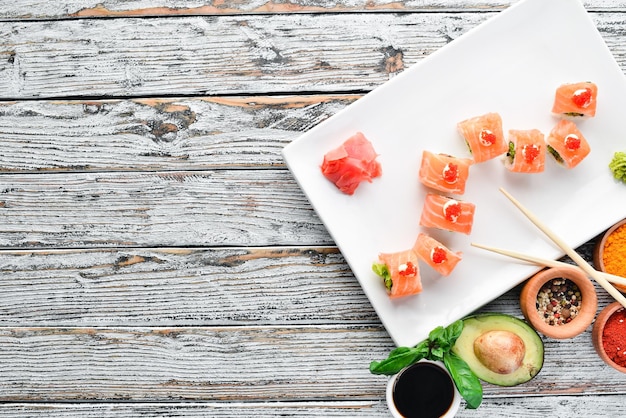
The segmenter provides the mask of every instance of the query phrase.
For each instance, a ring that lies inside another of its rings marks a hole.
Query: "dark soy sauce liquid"
[[[393,388],[393,400],[398,411],[406,418],[438,418],[447,412],[452,403],[454,394],[453,382],[447,373],[438,366],[424,362],[420,362],[408,367],[398,376]]]

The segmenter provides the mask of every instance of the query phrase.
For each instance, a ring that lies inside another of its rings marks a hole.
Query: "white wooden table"
[[[280,152],[289,142],[398,73],[515,2],[504,0],[391,0],[213,0],[0,0],[0,416],[106,417],[111,416],[388,416],[384,395],[386,378],[369,374],[369,361],[385,358],[393,344],[330,237],[283,163]],[[569,341],[545,340],[546,356],[543,371],[528,384],[507,388],[485,384],[485,400],[479,410],[460,410],[460,417],[626,417],[626,377],[605,366],[592,350],[590,330]],[[626,70],[626,1],[591,0],[584,3],[620,65]],[[516,288],[481,309],[521,317]],[[578,250],[590,260],[594,239]],[[610,296],[598,288],[600,307],[610,303]]]

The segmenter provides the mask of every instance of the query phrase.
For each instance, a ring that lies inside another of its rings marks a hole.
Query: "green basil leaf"
[[[402,354],[407,352],[411,350],[411,348],[409,347],[401,346],[394,349],[390,352],[389,356],[393,356]]]
[[[432,347],[430,351],[430,356],[429,354],[428,359],[435,361],[442,361],[447,350],[445,350],[441,347],[437,346],[433,347]]]
[[[445,329],[441,326],[439,326],[435,328],[429,333],[428,339],[432,342],[431,343],[437,344],[444,339]]]
[[[419,349],[404,347],[401,350],[399,349],[392,351],[387,359],[378,362],[374,361],[370,363],[370,373],[377,374],[392,375],[397,373],[404,368],[421,359]]]
[[[424,340],[414,347],[413,348],[405,347],[399,347],[391,351],[387,359],[380,361],[374,361],[370,363],[370,373],[377,374],[392,375],[397,373],[406,367],[426,357],[429,351],[429,345],[427,340]]]
[[[456,341],[461,334],[463,329],[464,324],[462,320],[457,320],[444,329],[444,333],[450,349],[454,345]]]
[[[438,327],[431,331],[429,338],[432,344],[432,345],[440,347],[444,351],[449,351],[455,343],[462,331],[463,327],[463,320],[457,320],[445,328],[441,327]]]
[[[457,388],[467,404],[468,408],[475,409],[479,407],[482,402],[483,392],[481,382],[473,372],[465,361],[452,352],[446,352],[444,356],[444,363],[451,375]]]
[[[430,345],[429,340],[424,340],[414,347],[414,348],[421,356],[420,360],[427,357],[430,350]]]

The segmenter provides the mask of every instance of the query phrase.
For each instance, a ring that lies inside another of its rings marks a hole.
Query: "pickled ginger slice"
[[[424,150],[422,154],[422,159],[418,177],[421,183],[428,187],[440,191],[460,195],[464,194],[466,182],[469,175],[470,166],[474,163],[471,159],[465,158],[457,158],[453,156],[441,153],[437,154]]]
[[[454,269],[458,263],[462,258],[462,252],[453,252],[440,242],[434,238],[424,233],[419,233],[414,246],[414,249],[419,258],[440,274],[447,277]]]
[[[505,141],[502,125],[502,119],[498,113],[488,113],[483,115],[464,120],[457,124],[457,128],[460,134],[465,140],[475,163],[483,162],[497,157],[507,152],[507,145]]]
[[[590,152],[590,147],[586,139],[577,127],[575,123],[569,120],[561,119],[551,131],[547,138],[547,150],[552,157],[561,165],[569,169],[573,168],[581,162]]]
[[[353,194],[362,181],[372,182],[374,178],[381,176],[382,170],[380,163],[376,159],[378,156],[371,143],[361,132],[357,132],[356,134],[349,138],[339,147],[330,151],[325,154],[321,168],[323,175],[337,187],[342,192],[349,195]]]

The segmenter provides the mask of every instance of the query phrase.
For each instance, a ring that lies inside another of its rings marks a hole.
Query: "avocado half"
[[[465,361],[478,378],[486,382],[501,386],[514,386],[531,380],[542,369],[544,358],[544,348],[542,340],[535,330],[522,320],[506,314],[480,314],[465,318],[462,332],[451,350]]]

